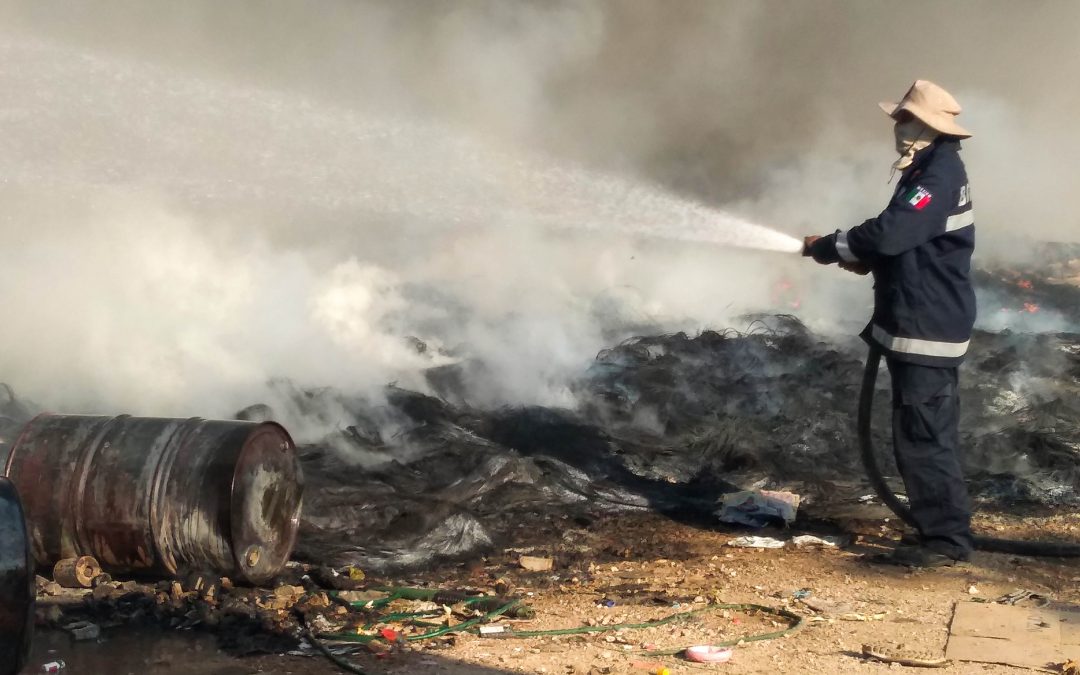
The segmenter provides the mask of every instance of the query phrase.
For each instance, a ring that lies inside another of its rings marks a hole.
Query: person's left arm
[[[897,192],[882,213],[845,232],[840,231],[821,237],[807,237],[804,241],[805,253],[821,264],[841,263],[849,265],[860,264],[871,268],[883,259],[895,256],[920,245],[944,233],[947,216],[955,202],[953,183],[929,170],[913,185]]]

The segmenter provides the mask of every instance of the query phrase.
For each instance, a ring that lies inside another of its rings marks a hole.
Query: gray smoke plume
[[[743,310],[799,307],[815,327],[848,330],[869,303],[866,283],[778,256],[682,244],[587,225],[593,207],[611,221],[657,213],[654,234],[665,234],[662,206],[686,198],[800,235],[849,226],[876,213],[887,199],[892,132],[875,102],[900,96],[917,76],[941,82],[966,106],[961,120],[977,134],[964,149],[975,196],[983,255],[1022,252],[1016,237],[1078,241],[1078,216],[1066,209],[1080,137],[1070,123],[1080,91],[1064,84],[1079,65],[1080,5],[1060,2],[598,2],[232,2],[108,0],[1,2],[0,163],[4,171],[0,313],[10,324],[0,340],[0,375],[53,408],[168,414],[223,414],[261,397],[271,377],[368,392],[390,380],[422,388],[421,369],[475,356],[488,363],[477,401],[571,403],[566,383],[602,346],[634,330],[694,329],[729,322]],[[798,290],[796,299],[776,290],[779,281]]]

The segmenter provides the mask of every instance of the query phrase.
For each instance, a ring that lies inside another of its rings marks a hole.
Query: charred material
[[[792,317],[757,317],[746,330],[633,338],[602,353],[575,386],[577,408],[512,407],[483,410],[400,389],[389,390],[384,401],[365,404],[342,397],[333,403],[355,415],[341,424],[369,430],[362,434],[341,433],[303,450],[305,469],[316,488],[305,510],[297,553],[304,559],[331,565],[355,564],[371,570],[416,567],[493,546],[512,528],[563,516],[582,518],[597,510],[648,508],[682,518],[709,522],[721,494],[741,488],[792,489],[805,497],[807,516],[837,502],[852,503],[872,490],[859,463],[854,421],[866,347],[858,340],[818,336]],[[961,425],[968,481],[981,509],[1005,508],[1019,502],[1034,508],[1080,502],[1080,335],[977,332],[961,377],[964,417]],[[889,449],[887,380],[878,384],[874,443],[891,486],[899,486]],[[438,375],[451,400],[461,389],[445,366]]]
[[[43,568],[63,559],[92,554],[107,571],[171,575],[193,569],[216,570],[257,584],[274,577],[288,560],[295,541],[301,506],[302,476],[292,440],[283,427],[273,423],[156,418],[79,416],[41,414],[26,424],[11,446],[5,473],[21,489],[27,516],[34,559]]]

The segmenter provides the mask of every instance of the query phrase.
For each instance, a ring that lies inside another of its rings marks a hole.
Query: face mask
[[[916,118],[912,118],[904,122],[895,124],[894,131],[897,152],[900,156],[893,165],[893,169],[902,171],[911,165],[917,152],[929,146],[939,134]]]

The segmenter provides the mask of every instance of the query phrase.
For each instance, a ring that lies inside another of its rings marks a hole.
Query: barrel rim
[[[273,421],[255,422],[251,431],[246,437],[237,457],[230,486],[230,518],[232,549],[237,571],[242,577],[255,584],[264,582],[279,574],[292,556],[299,533],[300,516],[302,512],[304,483],[302,467],[296,452],[296,444],[288,430],[280,423]],[[271,566],[270,571],[259,574],[248,573],[250,566],[246,564],[245,553],[252,543],[245,540],[243,521],[242,495],[238,483],[244,476],[243,468],[246,467],[255,446],[252,440],[257,433],[264,433],[270,429],[274,429],[286,440],[286,447],[281,449],[290,454],[292,467],[295,472],[295,484],[297,495],[295,508],[288,519],[286,540],[277,549],[281,559]]]

